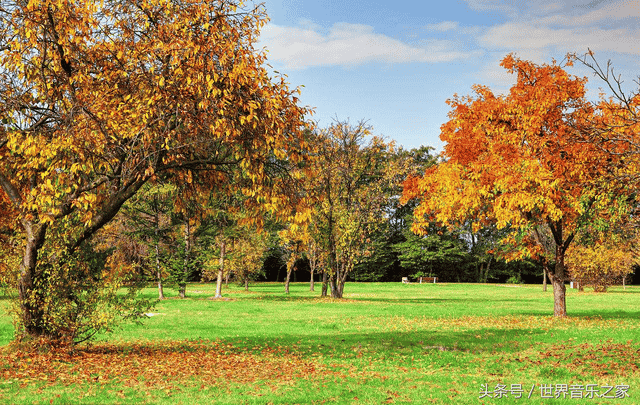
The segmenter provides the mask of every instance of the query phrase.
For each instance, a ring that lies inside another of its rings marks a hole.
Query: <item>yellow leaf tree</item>
[[[310,184],[311,195],[319,202],[315,204],[308,231],[309,240],[306,246],[324,250],[326,263],[322,268],[328,276],[332,298],[342,298],[347,277],[358,263],[372,253],[372,244],[370,239],[376,229],[381,226],[387,214],[385,211],[393,185],[398,183],[396,177],[402,165],[398,159],[392,159],[395,149],[394,144],[385,142],[382,138],[371,135],[371,128],[363,122],[353,125],[346,122],[337,122],[328,128],[318,133],[317,144],[317,154],[312,163],[315,174]],[[326,285],[323,277],[323,295],[326,295]]]
[[[228,173],[239,170],[249,183],[241,189],[255,205],[285,206],[295,204],[295,196],[286,199],[288,187],[271,163],[283,160],[296,164],[304,158],[303,120],[307,110],[298,106],[295,94],[281,78],[271,78],[264,67],[265,55],[252,47],[267,16],[261,6],[245,7],[241,2],[174,0],[61,0],[3,1],[0,22],[0,203],[12,217],[4,219],[21,238],[23,251],[18,282],[21,336],[60,338],[72,334],[83,315],[69,313],[69,319],[53,322],[47,314],[54,305],[75,306],[79,297],[70,290],[52,299],[57,290],[47,277],[66,260],[71,260],[144,184],[159,178],[179,184],[195,196],[207,194],[197,191],[236,192]],[[89,280],[84,269],[72,276],[84,281]]]
[[[634,252],[630,245],[616,244],[604,242],[586,246],[578,245],[573,246],[568,250],[566,263],[568,271],[573,280],[579,284],[580,288],[585,287],[591,287],[597,292],[605,292],[609,286],[622,283],[624,278],[629,274],[633,272],[633,266],[637,264],[637,252]]]
[[[545,226],[550,230],[555,266],[549,275],[554,288],[554,316],[566,316],[565,283],[567,276],[564,260],[566,252],[581,228],[586,224],[624,211],[624,199],[619,198],[626,189],[622,183],[603,181],[603,174],[620,163],[604,155],[597,146],[586,140],[585,133],[595,113],[592,105],[585,100],[585,79],[573,77],[556,63],[539,65],[508,55],[501,63],[509,72],[517,74],[517,82],[506,95],[496,95],[486,87],[474,86],[475,97],[455,97],[448,102],[452,108],[448,122],[441,127],[441,138],[445,143],[442,163],[430,169],[422,176],[409,177],[404,184],[404,200],[417,198],[421,202],[415,211],[414,231],[421,232],[431,220],[447,225],[458,226],[471,222],[476,229],[491,223],[509,231],[502,241],[512,246],[511,258],[534,257],[544,253],[544,244],[540,237]]]

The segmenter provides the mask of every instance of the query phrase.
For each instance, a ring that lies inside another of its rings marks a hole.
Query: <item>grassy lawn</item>
[[[614,288],[604,294],[568,290],[567,303],[570,316],[563,320],[553,319],[553,293],[536,286],[453,284],[347,283],[344,300],[322,299],[304,283],[293,283],[290,296],[285,296],[283,284],[265,283],[251,286],[249,294],[233,284],[223,292],[227,300],[210,300],[216,285],[192,284],[187,287],[188,299],[171,298],[158,303],[151,317],[141,325],[128,325],[72,352],[27,354],[2,350],[0,362],[0,404],[287,404],[328,403],[381,404],[385,403],[504,404],[522,403],[551,404],[640,404],[640,287]],[[12,336],[11,318],[0,315],[0,345],[7,345]],[[615,396],[616,386],[629,386],[626,399],[597,397],[588,391],[603,393],[611,386],[608,396]],[[483,384],[492,397],[504,386],[508,398],[482,397]],[[543,388],[566,383],[567,395]],[[522,398],[513,398],[520,386]],[[153,298],[155,289],[143,292]],[[7,307],[7,301],[0,300],[0,306]],[[543,398],[557,393],[559,398]],[[594,396],[579,399],[571,396]]]

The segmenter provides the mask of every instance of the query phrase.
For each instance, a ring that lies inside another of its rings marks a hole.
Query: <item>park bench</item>
[[[418,281],[420,284],[425,283],[437,283],[437,277],[420,277],[419,276]]]

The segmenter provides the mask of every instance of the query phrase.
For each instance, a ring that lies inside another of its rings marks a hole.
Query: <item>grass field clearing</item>
[[[603,294],[570,290],[567,295],[568,319],[554,319],[552,291],[544,292],[539,285],[347,283],[344,300],[322,299],[304,283],[292,284],[290,297],[279,282],[252,285],[249,293],[234,285],[223,291],[226,300],[210,300],[216,285],[189,284],[185,300],[172,297],[157,304],[152,316],[141,325],[130,324],[72,352],[28,354],[3,350],[0,365],[0,403],[31,404],[183,404],[404,403],[509,404],[513,403],[640,404],[640,287],[614,288]],[[627,398],[570,398],[581,390],[575,384],[583,385],[582,395],[596,390],[601,395],[610,386],[629,393]],[[13,328],[9,317],[0,317],[0,346],[10,343]],[[541,385],[567,384],[566,398],[542,398],[547,392]],[[504,384],[508,398],[480,398],[483,383],[494,395],[497,384]],[[522,385],[522,399],[514,398],[515,383]],[[155,290],[150,288],[143,293],[153,298]]]

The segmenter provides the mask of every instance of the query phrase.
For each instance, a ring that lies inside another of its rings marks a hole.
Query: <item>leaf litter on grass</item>
[[[383,317],[379,317],[380,321],[373,323],[383,329],[399,329],[405,331],[413,331],[422,329],[431,330],[450,330],[457,331],[462,330],[495,329],[507,330],[518,329],[542,329],[546,330],[555,329],[564,330],[576,328],[581,329],[585,328],[614,330],[623,326],[629,328],[629,320],[613,319],[604,319],[600,317],[576,317],[558,318],[551,316],[530,316],[518,315],[496,316],[472,316],[450,317],[436,317],[420,316],[416,317],[397,315],[391,315]],[[640,328],[640,324],[636,322],[635,328]],[[370,321],[371,317],[361,317]]]
[[[169,391],[186,385],[217,386],[230,383],[251,384],[260,381],[267,381],[279,385],[290,384],[298,380],[316,377],[320,375],[342,377],[341,372],[331,370],[321,363],[267,347],[256,353],[242,351],[229,344],[214,342],[186,341],[181,342],[121,343],[117,344],[103,343],[73,350],[65,349],[52,349],[46,352],[14,350],[6,348],[0,352],[0,376],[4,381],[18,384],[23,387],[36,383],[51,385],[61,384],[66,386],[88,383],[118,383],[125,387]]]

